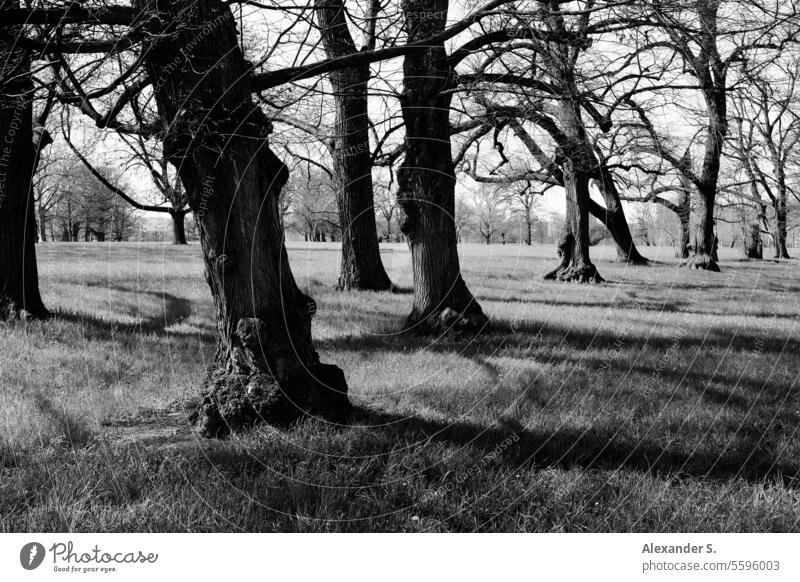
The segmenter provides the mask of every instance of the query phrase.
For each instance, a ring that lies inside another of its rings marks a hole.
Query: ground
[[[184,421],[183,404],[195,397],[214,350],[213,310],[196,246],[109,244],[39,244],[41,287],[53,320],[0,327],[0,531],[800,531],[800,412],[798,338],[800,283],[796,261],[744,261],[727,248],[721,254],[722,274],[680,268],[670,249],[643,248],[656,262],[648,268],[615,264],[613,247],[593,248],[593,256],[606,285],[581,285],[541,281],[557,262],[553,247],[461,245],[465,279],[492,320],[493,333],[476,338],[423,339],[397,334],[412,303],[410,294],[336,292],[337,245],[292,243],[289,256],[299,284],[316,298],[319,312],[313,328],[322,359],[344,369],[357,410],[350,426],[331,426],[312,418],[287,431],[266,427],[221,442],[197,438]],[[403,245],[383,245],[383,257],[394,283],[410,288],[409,254]]]

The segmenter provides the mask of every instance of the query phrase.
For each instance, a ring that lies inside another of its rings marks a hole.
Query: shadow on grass
[[[76,324],[91,331],[93,336],[105,340],[111,340],[120,334],[153,334],[160,335],[173,334],[177,332],[167,332],[167,328],[179,323],[192,315],[192,305],[191,300],[183,298],[161,291],[135,290],[120,286],[103,287],[118,292],[146,294],[158,298],[164,302],[163,312],[135,323],[123,323],[110,319],[105,319],[84,313],[79,313],[61,310],[56,310],[52,313],[52,317]],[[209,332],[201,331],[190,335],[196,336],[205,341],[214,341],[216,334]]]
[[[749,335],[737,333],[734,337],[728,330],[710,327],[705,334],[686,336],[677,328],[673,337],[628,334],[624,336],[609,331],[580,329],[557,323],[511,322],[503,320],[493,320],[489,332],[473,337],[421,337],[406,333],[398,334],[387,340],[385,336],[365,333],[340,336],[326,340],[326,346],[349,351],[372,350],[401,351],[425,350],[439,352],[450,352],[464,356],[471,354],[496,355],[502,350],[520,350],[529,351],[542,346],[570,348],[578,352],[588,349],[600,349],[613,348],[622,338],[627,345],[636,346],[638,352],[646,346],[652,349],[663,351],[669,350],[677,340],[682,350],[693,348],[751,351],[758,346],[758,352],[772,354],[791,353],[800,349],[800,340],[794,338],[768,337]],[[652,329],[662,329],[654,325]]]
[[[513,420],[501,421],[502,427],[487,427],[465,422],[446,422],[423,419],[357,407],[352,420],[364,430],[385,432],[387,437],[396,441],[428,442],[434,441],[478,448],[488,455],[498,450],[502,451],[499,457],[504,464],[521,467],[597,470],[615,470],[626,469],[674,478],[717,479],[724,480],[740,478],[750,482],[778,481],[793,489],[800,487],[800,467],[775,457],[768,451],[760,450],[757,441],[737,447],[737,452],[727,452],[720,455],[709,451],[673,451],[647,440],[633,441],[611,429],[560,429],[552,432],[525,428]]]

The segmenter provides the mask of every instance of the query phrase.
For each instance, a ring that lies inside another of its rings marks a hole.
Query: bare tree
[[[747,83],[731,101],[734,115],[734,129],[730,155],[740,166],[749,190],[749,196],[740,194],[739,199],[749,198],[757,213],[757,229],[762,229],[773,238],[776,258],[789,258],[787,246],[788,202],[790,191],[797,198],[790,179],[792,165],[795,161],[800,139],[800,113],[797,109],[797,83],[800,72],[797,62],[777,63],[757,74],[748,75]],[[766,210],[767,206],[773,211],[774,225],[770,225]]]
[[[411,251],[414,281],[414,304],[406,324],[420,333],[445,332],[451,329],[483,329],[488,321],[480,306],[469,290],[461,275],[454,218],[455,210],[455,175],[451,150],[449,113],[452,96],[450,92],[452,78],[443,41],[429,44],[424,51],[407,55],[404,61],[403,95],[401,101],[405,127],[405,158],[397,173],[398,183],[397,200],[402,213],[401,229],[408,239]],[[405,25],[411,43],[437,35],[445,29],[448,7],[448,0],[409,0],[403,4]]]

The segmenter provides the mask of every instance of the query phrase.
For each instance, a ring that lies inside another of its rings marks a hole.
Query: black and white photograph
[[[800,5],[783,0],[0,0],[0,579],[93,578],[121,580],[184,576],[199,580],[270,573],[275,578],[336,580],[542,578],[556,580],[800,580],[800,445],[800,57]]]

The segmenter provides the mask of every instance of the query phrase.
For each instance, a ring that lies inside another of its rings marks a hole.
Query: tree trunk
[[[556,163],[561,167],[567,204],[567,216],[559,247],[562,258],[561,264],[553,271],[546,275],[544,279],[553,279],[583,283],[600,283],[604,281],[590,259],[589,212],[590,205],[589,184],[590,177],[597,167],[597,159],[587,139],[580,115],[579,101],[573,96],[579,95],[569,67],[554,67],[559,70],[562,83],[563,98],[557,103],[559,124],[567,140],[563,147],[559,147],[556,153]]]
[[[43,206],[39,206],[38,211],[38,225],[39,237],[41,242],[48,242],[47,234],[46,230],[47,224],[47,213]]]
[[[744,253],[746,258],[755,259],[763,259],[763,249],[760,234],[760,226],[757,224],[750,224],[745,233],[744,240]]]
[[[342,255],[339,279],[337,285],[340,289],[387,290],[393,287],[381,261],[374,206],[371,152],[369,144],[368,96],[369,64],[333,71],[328,75],[333,88],[335,108],[335,130],[330,146],[333,163],[333,173],[342,233]],[[340,58],[358,52],[349,30],[343,0],[316,0],[315,9],[327,58]]]
[[[185,220],[186,212],[178,210],[177,211],[173,210],[170,214],[172,220],[173,240],[173,244],[178,245],[186,245],[187,243],[185,231]]]
[[[561,258],[561,262],[557,268],[545,275],[545,280],[555,280],[585,283],[600,283],[604,281],[590,260],[589,251],[590,244],[588,203],[589,197],[589,179],[586,173],[575,168],[571,159],[567,158],[561,164],[563,171],[567,205],[566,219],[559,244],[559,254]]]
[[[25,51],[12,46],[10,40],[0,40],[0,138],[3,146],[0,150],[0,320],[42,318],[48,315],[39,292],[35,244],[37,239],[32,181],[37,159],[37,147],[43,147],[41,140],[35,145],[33,139],[32,104],[33,90],[29,58]],[[7,7],[3,1],[0,6]],[[14,39],[13,33],[8,37]]]
[[[681,232],[678,249],[676,249],[676,254],[679,258],[688,259],[690,255],[690,228],[691,208],[689,191],[687,191],[681,204],[677,214],[680,222]]]
[[[639,253],[634,241],[620,200],[620,196],[611,173],[604,163],[600,160],[598,170],[599,178],[595,181],[603,197],[605,205],[604,209],[589,198],[590,212],[604,224],[611,235],[617,246],[617,261],[635,265],[646,265],[650,262]]]
[[[708,188],[699,189],[696,204],[696,221],[693,228],[692,239],[692,245],[693,255],[686,264],[696,269],[702,269],[714,272],[720,271],[716,258],[717,253],[716,249],[717,243],[714,227],[714,210],[716,187],[712,189]]]
[[[455,225],[455,177],[451,150],[449,117],[451,96],[448,92],[450,75],[443,43],[435,43],[423,50],[407,55],[404,60],[404,85],[401,102],[406,133],[404,161],[398,171],[398,197],[401,231],[407,236],[412,258],[414,286],[413,308],[407,320],[407,327],[418,333],[434,333],[462,330],[477,331],[486,327],[488,320],[461,276]],[[431,36],[441,31],[446,23],[448,0],[408,0],[402,5],[410,43]]]
[[[785,200],[779,200],[775,206],[776,221],[775,236],[775,258],[779,258],[790,259],[787,246],[787,212]]]
[[[350,410],[345,379],[339,367],[321,364],[311,337],[311,318],[315,310],[315,302],[300,291],[290,270],[278,210],[279,194],[289,175],[286,167],[269,147],[270,124],[251,96],[249,66],[239,49],[235,21],[227,5],[218,0],[179,0],[162,4],[161,22],[173,22],[173,26],[145,46],[147,71],[155,86],[155,99],[162,122],[169,129],[164,141],[164,151],[179,173],[199,228],[207,279],[216,307],[219,338],[216,359],[209,372],[197,417],[201,434],[215,437],[264,421],[280,425],[290,423],[304,414],[318,415],[338,421],[345,419]],[[148,0],[136,0],[140,7],[153,10]]]

